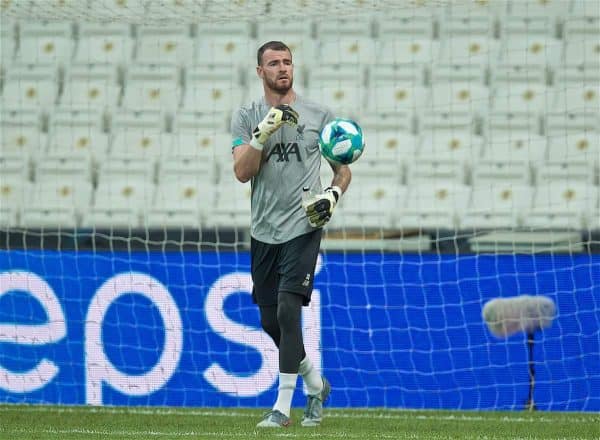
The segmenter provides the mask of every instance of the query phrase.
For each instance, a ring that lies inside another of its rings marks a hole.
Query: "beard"
[[[279,85],[277,84],[277,80],[272,80],[268,78],[265,78],[265,85],[272,91],[278,94],[283,95],[284,95],[292,88],[293,84],[293,77],[289,77],[289,83],[286,85]]]

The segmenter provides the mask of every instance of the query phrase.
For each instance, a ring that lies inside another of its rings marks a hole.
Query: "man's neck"
[[[296,99],[296,94],[292,87],[284,95],[265,89],[265,100],[269,105],[273,106],[277,106],[282,104],[286,104],[291,105]]]

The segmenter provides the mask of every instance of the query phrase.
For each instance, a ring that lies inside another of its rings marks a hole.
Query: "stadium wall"
[[[65,404],[270,407],[276,395],[276,350],[259,330],[259,315],[250,298],[249,256],[247,252],[153,252],[13,250],[0,253],[0,402]],[[330,405],[337,407],[436,408],[459,409],[523,409],[529,387],[527,347],[523,334],[500,340],[489,334],[480,313],[488,299],[525,294],[543,294],[555,300],[558,315],[550,329],[536,335],[534,354],[536,371],[535,402],[540,410],[600,411],[600,341],[597,324],[600,320],[600,255],[538,255],[327,253],[318,261],[313,308],[305,310],[305,336],[335,389]],[[297,391],[293,405],[304,405],[301,393]]]

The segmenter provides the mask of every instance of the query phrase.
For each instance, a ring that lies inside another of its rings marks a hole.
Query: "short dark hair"
[[[291,56],[291,51],[287,45],[280,41],[269,41],[260,47],[257,52],[257,64],[260,65],[262,64],[262,59],[264,52],[268,49],[279,51],[283,51],[287,50]]]

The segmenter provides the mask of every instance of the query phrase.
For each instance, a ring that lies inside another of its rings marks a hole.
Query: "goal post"
[[[421,409],[525,410],[582,411],[599,411],[600,353],[600,118],[597,53],[599,12],[587,1],[430,0],[378,1],[44,0],[1,1],[0,154],[0,403],[79,405],[226,407],[271,407],[277,392],[278,352],[261,328],[258,308],[252,303],[249,246],[250,185],[237,183],[232,172],[230,119],[233,109],[262,95],[262,86],[255,73],[256,49],[267,40],[284,40],[293,51],[296,91],[361,124],[366,142],[364,155],[350,166],[354,177],[325,231],[316,269],[311,305],[302,311],[306,352],[332,383],[331,406]],[[524,324],[525,309],[499,309],[504,319],[495,322],[484,306],[531,297],[554,306],[552,318],[533,328]],[[320,174],[325,187],[332,175],[325,161]],[[304,406],[300,384],[292,405]]]

